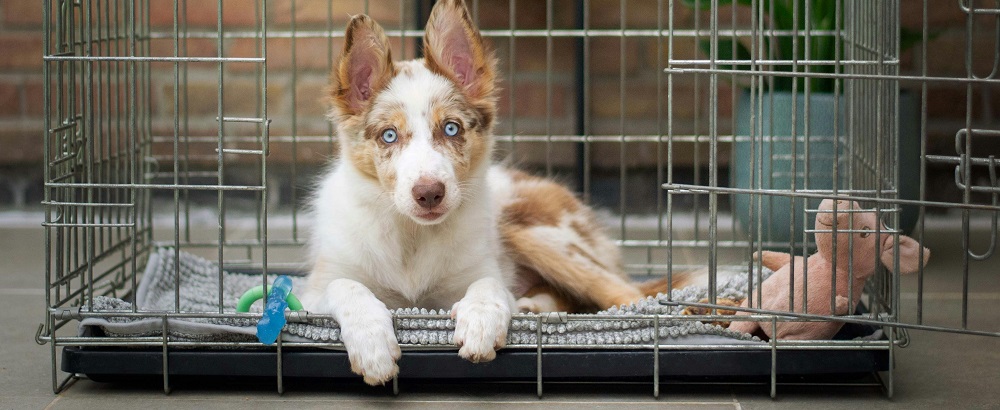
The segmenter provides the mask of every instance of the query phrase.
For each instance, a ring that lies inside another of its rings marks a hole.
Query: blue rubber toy
[[[269,345],[275,342],[286,322],[284,311],[288,306],[287,298],[291,292],[292,286],[292,281],[287,275],[281,275],[274,280],[273,284],[269,286],[269,293],[267,297],[262,316],[257,325],[257,337],[261,343]]]

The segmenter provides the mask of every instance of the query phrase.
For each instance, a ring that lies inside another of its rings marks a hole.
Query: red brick
[[[626,28],[649,29],[654,29],[658,27],[658,21],[662,20],[663,29],[666,29],[669,23],[669,2],[664,1],[662,8],[662,18],[658,17],[658,0],[630,0],[625,2],[626,11],[625,20]],[[590,28],[597,29],[617,29],[621,27],[620,0],[592,0],[590,12]],[[680,21],[684,21],[691,15],[691,11],[679,1],[674,1],[674,9],[675,25]]]
[[[666,68],[671,55],[671,46],[673,47],[672,54],[674,60],[703,59],[707,57],[701,52],[695,39],[691,37],[674,37],[672,40],[666,36],[661,39],[662,45],[662,63],[656,64],[659,68]],[[647,62],[652,63],[657,61],[658,52],[657,41],[649,41],[645,43]]]
[[[589,14],[590,18],[589,27],[593,29],[613,29],[620,28],[622,16],[620,12],[620,0],[592,0],[590,4]]]
[[[624,96],[620,95],[619,88],[619,81],[615,79],[594,79],[590,88],[591,106],[591,114],[596,118],[618,118],[621,113],[620,104],[624,103],[624,114],[627,121],[638,117],[655,118],[657,114],[656,110],[658,97],[660,91],[656,89],[656,81],[626,81]],[[680,86],[674,85],[674,115],[686,114],[688,110],[693,110],[690,104],[684,104],[684,95]],[[664,110],[666,106],[666,97],[664,94],[663,104]],[[662,92],[666,94],[666,88]]]
[[[515,43],[515,69],[520,72],[524,71],[533,72],[545,72],[547,68],[547,41],[543,38],[518,38]],[[552,47],[553,61],[553,70],[560,72],[571,72],[575,65],[575,40],[567,38],[554,38]],[[498,57],[503,61],[501,68],[504,72],[508,69],[507,60],[509,53],[509,39],[499,39],[496,48]]]
[[[260,0],[223,0],[223,29],[240,28],[255,28],[261,24],[255,12]],[[187,1],[187,11],[186,15],[188,27],[199,28],[217,28],[218,10],[216,1],[207,0]],[[172,29],[174,22],[174,1],[150,1],[149,11],[150,25],[155,28],[163,29],[168,28]],[[184,11],[182,3],[177,10],[179,14],[184,15]]]
[[[310,70],[326,72],[330,66],[331,59],[335,61],[339,57],[343,44],[343,38],[333,38],[332,43],[332,51],[329,45],[329,40],[325,38],[298,38],[295,42],[296,59],[295,57],[296,70]],[[285,38],[270,38],[267,44],[267,66],[269,70],[288,70],[292,68],[292,52],[291,39]],[[261,54],[256,39],[235,39],[226,50],[226,56],[239,57],[256,57]],[[253,70],[258,64],[240,64],[229,64],[227,68],[237,71]]]
[[[4,0],[0,6],[0,13],[2,13],[5,28],[18,27],[41,27],[42,23],[43,3],[35,0]]]
[[[699,155],[695,157],[694,149],[696,144],[692,142],[673,142],[673,166],[690,166],[694,164],[696,158],[703,167],[709,163],[710,154],[709,139],[706,135],[703,142],[699,143]],[[630,168],[646,167],[656,164],[657,156],[656,144],[651,142],[625,143],[625,165]],[[621,159],[620,153],[623,145],[617,142],[595,143],[591,145],[591,163],[596,168],[612,169],[618,170]],[[729,163],[731,144],[718,144],[718,162],[723,166]],[[637,129],[643,127],[632,127],[626,129],[626,133],[640,134],[645,133],[653,134],[656,130],[648,129]],[[690,135],[691,131],[682,127],[675,126],[675,135]],[[662,150],[662,157],[666,162],[668,145],[664,143],[659,146]],[[617,133],[617,126],[611,134]],[[701,127],[703,137],[705,127]],[[707,181],[707,174],[705,176],[703,181]]]
[[[950,30],[943,33],[937,38],[928,43],[928,74],[936,76],[965,77],[966,73],[966,38],[964,30]],[[974,72],[978,76],[987,76],[993,68],[993,56],[996,47],[994,34],[992,30],[983,30],[973,35],[972,50],[972,59]],[[916,63],[915,69],[919,70],[919,63]]]
[[[240,38],[231,40],[224,44],[224,56],[229,57],[255,58],[262,56],[262,50],[260,45],[258,39],[248,38]],[[267,48],[268,56],[277,59],[288,55],[283,53],[287,51],[289,42],[287,38],[267,38]]]
[[[927,112],[928,118],[939,119],[964,119],[966,115],[967,106],[966,102],[967,92],[964,86],[949,87],[945,86],[940,86],[936,87],[928,88],[927,105]],[[975,94],[973,100],[976,101]]]
[[[545,71],[545,39],[517,39],[517,133],[535,133],[544,130],[544,78],[537,75]],[[330,53],[324,39],[299,39],[297,52],[299,76],[297,107],[299,135],[326,135],[327,125],[322,118],[322,105],[312,103],[320,97]],[[638,42],[637,61],[630,62],[626,96],[626,124],[628,133],[643,133],[655,126],[656,89],[645,75],[666,65],[656,61],[656,40],[648,38],[628,40]],[[940,38],[930,43],[932,74],[964,78],[964,18],[953,1],[928,2],[931,29],[945,29]],[[592,40],[591,58],[594,64],[607,63],[606,75],[595,74],[591,81],[592,111],[592,131],[618,133],[618,38],[608,38],[606,44]],[[274,122],[271,135],[288,135],[290,124],[289,72],[291,65],[287,40],[272,39],[269,45],[269,78],[278,91],[269,90],[269,110]],[[965,88],[933,83],[928,106],[932,136],[941,136],[944,153],[953,155],[954,130],[949,125],[960,123],[966,113]],[[675,134],[691,133],[694,109],[702,113],[700,132],[707,132],[707,77],[702,76],[699,107],[695,107],[691,75],[675,75],[673,119]],[[555,39],[554,97],[563,101],[554,105],[553,130],[564,125],[574,94],[566,84],[571,75],[574,39]],[[246,75],[249,64],[239,73],[227,75],[227,115],[251,114],[259,97],[256,89],[238,83],[256,84]],[[211,80],[206,89],[192,96],[191,121],[196,133],[215,136],[215,85]],[[172,132],[172,65],[158,65],[153,75],[155,100],[165,107],[153,121]],[[327,0],[298,0],[296,23],[300,29],[325,29]],[[517,28],[545,29],[545,1],[518,0]],[[480,0],[480,19],[483,29],[508,27],[508,1]],[[215,1],[189,1],[193,29],[215,31]],[[226,0],[226,29],[243,30],[256,28],[252,4],[257,0],[244,0],[250,7],[242,11],[232,7],[233,0]],[[975,46],[976,74],[985,75],[992,64],[991,26],[983,25]],[[604,28],[618,29],[618,0],[592,0],[592,28],[602,19]],[[18,100],[25,100],[26,106],[16,108],[34,117],[42,114],[40,81],[30,79],[20,86]],[[656,0],[629,1],[628,28],[655,28],[656,13],[632,14],[652,4],[655,10]],[[371,12],[389,30],[399,25],[399,1],[370,1]],[[14,15],[7,10],[23,6],[28,13],[40,8],[29,2],[0,0],[0,19],[6,28],[28,27],[31,23],[13,23],[12,17],[28,19],[29,15]],[[298,143],[297,162],[304,163],[322,162],[331,152],[329,143]],[[285,29],[290,19],[289,0],[267,1],[271,28]],[[361,1],[333,1],[336,30],[341,33],[348,14],[362,11]],[[572,27],[576,0],[555,0],[556,28]],[[649,165],[656,151],[647,144],[628,144],[626,155],[630,164]],[[977,87],[972,109],[977,114],[997,116],[989,111],[1000,105],[1000,93],[990,93],[992,107],[986,105],[986,88]],[[904,26],[920,28],[920,2],[908,1],[900,6]],[[172,20],[171,1],[151,1],[160,29],[169,30]],[[674,38],[674,59],[698,58],[693,38]],[[291,143],[274,143],[269,163],[284,164],[291,160]],[[214,39],[192,39],[190,55],[216,55]],[[544,144],[519,144],[517,156],[544,161]],[[256,55],[255,45],[238,44],[243,40],[226,40],[226,55]],[[192,82],[215,79],[214,64],[192,64]],[[595,158],[610,155],[609,166],[618,166],[618,144],[595,144]],[[693,143],[675,143],[675,164],[692,164]],[[691,28],[691,11],[675,0],[675,27]],[[0,71],[10,70],[37,73],[41,55],[39,39],[27,61],[35,66],[27,68],[0,67]],[[729,118],[730,88],[727,83],[719,85],[719,116]],[[173,55],[171,40],[153,40],[153,55]],[[256,127],[227,126],[227,133],[256,134]],[[557,144],[553,148],[556,161],[572,149]],[[196,151],[214,154],[215,143],[196,146]],[[506,55],[506,38],[495,39],[502,58]],[[244,23],[235,23],[230,13],[244,12]],[[904,67],[916,71],[912,58],[904,54]],[[407,25],[412,23],[412,2],[407,0]],[[729,10],[720,10],[720,24],[726,26]],[[17,143],[40,145],[37,135]],[[4,144],[15,140],[6,138],[13,130],[0,131]],[[394,38],[394,57],[400,58],[398,39]],[[6,99],[0,85],[0,113]],[[0,35],[0,46],[8,54],[10,49]],[[333,56],[339,55],[341,41],[337,38]],[[707,159],[707,146],[702,146],[703,165]],[[499,125],[498,133],[507,133],[506,123]],[[413,57],[411,41],[407,41],[408,56]],[[248,156],[242,156],[228,161],[249,161]],[[0,149],[0,164],[8,153]],[[718,124],[724,128],[731,122],[725,119]],[[235,64],[227,64],[227,69],[238,71]],[[611,11],[606,14],[598,13],[602,7]],[[209,11],[196,16],[195,9]],[[507,71],[507,63],[501,63],[501,71]],[[660,90],[666,104],[666,88]],[[248,107],[246,114],[233,112]],[[501,111],[510,105],[502,100]],[[664,12],[663,25],[669,22]],[[528,82],[536,85],[526,90]]]
[[[194,137],[215,137],[218,132],[216,123],[213,121],[209,122],[205,121],[191,121],[188,125],[188,135]],[[151,131],[152,136],[173,136],[174,130],[173,118],[162,117],[166,121],[154,121]],[[173,140],[164,143],[167,148],[172,147]],[[180,133],[184,133],[184,125],[182,121]],[[196,142],[189,142],[192,144],[199,144]],[[213,139],[211,144],[216,144]],[[156,147],[157,143],[152,146]],[[155,148],[153,153],[156,154]],[[180,142],[183,144],[183,140]]]
[[[402,43],[399,37],[390,37],[389,42],[393,59],[397,61],[412,59],[416,57],[416,48],[415,46],[419,39],[409,38],[404,39]],[[339,55],[340,49],[335,42],[335,58]]]
[[[302,136],[310,135],[315,136],[327,136],[330,131],[330,124],[325,117],[315,116],[298,117],[297,128],[297,135]],[[275,121],[272,125],[271,130],[271,135],[291,135],[291,113],[282,118],[275,118],[276,114],[271,114]]]
[[[546,85],[543,79],[539,81],[520,81],[510,90],[505,89],[501,91],[498,103],[500,116],[507,116],[509,113],[511,90],[513,94],[515,115],[519,118],[527,117],[545,118],[547,110],[546,101]],[[567,85],[553,82],[552,86],[551,117],[556,118],[566,115],[567,109]]]
[[[25,105],[26,114],[30,117],[41,117],[44,112],[44,99],[43,84],[40,79],[28,79],[23,85],[25,97]],[[55,110],[60,98],[63,100],[62,105],[63,109],[72,106],[75,111],[79,114],[83,95],[82,89],[78,87],[75,95],[75,99],[71,104],[68,100],[69,96],[69,86],[67,82],[60,90],[57,83],[53,83],[50,88],[51,102],[54,111],[50,114],[53,116],[53,121],[60,121]]]
[[[296,0],[294,4],[295,8],[294,18],[298,29],[303,26],[320,26],[325,27],[330,19],[338,31],[343,29],[351,16],[365,13],[364,1],[360,0]],[[400,20],[400,3],[396,1],[369,1],[367,14],[386,29],[398,29]],[[289,26],[293,17],[291,0],[281,0],[270,2],[271,9],[269,18],[273,23],[283,27]],[[414,13],[413,1],[404,3],[408,20],[412,20]]]
[[[186,42],[186,50],[184,38],[178,42],[178,54],[181,56],[194,57],[214,57],[218,55],[216,44],[216,40],[212,39],[198,38],[189,38]],[[174,56],[174,43],[173,39],[153,39],[150,43],[150,54],[154,56]]]
[[[497,144],[500,152],[499,157],[505,157],[516,158],[517,166],[522,168],[529,167],[544,167],[547,163],[558,168],[572,167],[576,162],[576,150],[574,142],[552,142],[550,146],[544,142],[521,142],[517,143],[513,152],[509,152],[509,146],[506,142]],[[519,123],[518,134],[529,134],[544,135],[544,127],[534,132],[530,130],[522,130]],[[553,130],[553,134],[560,134],[560,130]]]
[[[734,97],[733,87],[729,81],[720,78],[717,93],[717,115],[720,120],[732,118],[734,105],[733,97]],[[707,100],[709,100],[708,96],[706,96],[705,100],[704,112],[708,113],[710,108]],[[736,95],[738,95],[741,89],[737,88]],[[736,82],[738,88],[740,83]]]
[[[42,81],[30,81],[24,84],[25,104],[24,110],[28,116],[35,116],[39,117],[44,115],[44,90]]]
[[[0,117],[15,117],[21,115],[21,102],[20,93],[16,84],[6,83],[0,83]]]
[[[929,27],[961,27],[965,24],[966,15],[960,8],[960,2],[942,1],[930,1],[924,2],[911,1],[900,4],[900,22],[901,26],[919,30],[923,24],[923,4],[926,3],[928,10],[928,20],[927,22]]]
[[[185,153],[189,161],[187,165],[189,170],[214,170],[217,165],[216,154],[217,143],[213,140],[209,142],[185,142],[182,137],[178,149],[178,155],[183,162]],[[171,171],[174,155],[174,147],[172,139],[151,144],[151,152],[153,157],[158,159],[161,171]],[[214,128],[207,129],[193,128],[189,130],[191,136],[216,136],[218,131]],[[154,127],[152,135],[165,136],[172,136],[174,132],[172,124],[165,127]],[[183,133],[183,127],[180,132]]]
[[[514,21],[516,29],[544,30],[548,27],[547,2],[543,1],[522,0],[516,2],[516,12]],[[478,9],[479,25],[480,29],[510,29],[510,1],[481,1]],[[553,4],[552,29],[559,29],[574,28],[577,4],[577,0],[555,0]]]
[[[224,53],[226,57],[253,58],[258,58],[262,55],[257,39],[240,38],[231,40],[224,45]],[[288,39],[276,39],[272,38],[267,40],[268,50],[267,63],[269,67],[284,65],[290,65],[289,59],[290,53],[288,49]],[[230,71],[239,72],[253,71],[260,67],[260,63],[226,63],[226,69]]]
[[[309,71],[327,73],[332,63],[336,62],[340,55],[343,45],[343,38],[332,38],[332,48],[328,38],[300,38],[296,40],[296,63],[295,68],[297,72]],[[267,59],[268,70],[287,71],[292,69],[291,46],[291,40],[287,38],[272,38],[268,40]],[[237,39],[232,41],[226,49],[226,55],[230,57],[256,57],[261,53],[255,39]],[[390,38],[389,42],[393,58],[397,60],[413,58],[415,51],[413,39],[407,39],[405,51],[401,45],[398,38]],[[234,71],[251,71],[257,67],[258,63],[227,63],[227,69]]]
[[[336,143],[336,138],[333,143],[328,142],[298,141],[296,145],[296,149],[293,151],[291,143],[272,143],[269,151],[269,155],[267,159],[269,165],[274,164],[287,165],[294,161],[297,166],[308,165],[319,165],[326,164],[331,156],[337,152]]]
[[[911,49],[902,51],[900,57],[900,75],[919,75],[920,69],[919,64],[920,46],[919,44]]]
[[[341,32],[351,15],[363,13],[363,3],[359,1],[286,0],[272,1],[270,16],[273,23],[283,27],[289,26],[293,19],[297,26],[302,25],[310,26],[320,24],[331,23]]]
[[[590,40],[590,63],[592,75],[611,74],[616,75],[620,73],[621,63],[621,57],[625,58],[625,74],[634,73],[639,67],[639,62],[642,57],[639,53],[643,50],[640,46],[640,41],[636,39],[626,39],[623,52],[620,38],[614,37],[597,37]]]
[[[300,79],[296,87],[295,111],[296,116],[305,116],[321,117],[325,115],[329,108],[327,89],[327,81],[315,79]]]
[[[546,21],[547,21],[545,1],[527,1],[521,0],[514,5],[517,7],[515,18],[515,25],[517,29],[532,29],[537,30],[546,28]],[[509,3],[503,12],[509,18]],[[563,15],[572,15],[572,10],[567,10]]]
[[[553,21],[553,29],[571,29],[576,28],[576,11],[579,1],[577,0],[553,0],[553,7],[554,12]],[[530,3],[543,3],[541,2],[531,1]]]
[[[78,99],[90,102],[95,110],[100,110],[106,113],[115,110],[116,105],[120,105],[120,110],[123,116],[130,102],[131,87],[124,83],[109,83],[106,78],[101,78],[102,82],[99,83],[97,77],[94,81],[92,95],[87,95],[84,87],[77,88]],[[42,117],[44,113],[44,101],[43,82],[39,80],[27,81],[24,87],[25,93],[26,115],[33,117]],[[141,94],[145,91],[140,87],[137,91],[136,97],[142,101],[148,101],[146,107],[154,112],[159,104],[154,95],[147,99]],[[54,82],[50,90],[56,90],[57,86]],[[52,105],[57,104],[53,98]],[[153,93],[157,93],[154,88]]]
[[[475,17],[478,19],[479,28],[483,30],[498,29],[507,29],[510,27],[509,10],[509,0],[498,0],[496,1],[480,1],[478,7],[478,16]],[[544,3],[537,1],[528,1],[527,4]],[[519,6],[524,5],[524,1],[518,3]],[[472,8],[471,3],[468,7]]]
[[[717,23],[720,30],[727,30],[734,27],[743,28],[750,28],[752,21],[752,13],[750,8],[745,6],[739,6],[735,7],[727,6],[718,7],[717,16]],[[677,2],[677,11],[682,9],[686,12],[692,13],[690,22],[685,24],[683,28],[693,28],[695,18],[699,23],[699,28],[707,30],[710,26],[713,13],[708,9],[696,11]],[[703,4],[707,4],[710,0],[703,0]],[[677,23],[675,20],[675,28]]]
[[[672,106],[669,107],[672,111],[670,113],[675,120],[682,120],[694,118],[695,112],[698,107],[694,103],[696,94],[692,76],[682,77],[676,78],[672,90],[668,87],[665,81],[661,93],[664,95],[663,108],[665,115],[668,111],[668,93],[672,95]],[[706,85],[702,85],[697,94],[703,104],[707,99]]]
[[[42,65],[42,38],[40,33],[8,33],[0,34],[0,50],[4,50],[3,58],[0,58],[0,70],[38,70],[35,72],[40,72]]]
[[[252,79],[231,77],[225,78],[224,99],[224,115],[232,117],[253,116],[255,114],[260,96],[259,84]],[[201,117],[214,119],[217,115],[218,92],[217,83],[213,81],[191,80],[188,85],[188,98],[189,106],[187,111],[191,117]],[[269,114],[273,115],[286,98],[286,85],[277,81],[268,81],[267,92]],[[173,116],[174,87],[172,82],[162,87],[162,100],[163,114],[167,116]]]
[[[42,162],[43,156],[43,138],[44,134],[41,126],[41,122],[37,122],[29,126],[0,127],[0,145],[5,148],[0,150],[0,164],[10,165],[19,164],[37,164]]]

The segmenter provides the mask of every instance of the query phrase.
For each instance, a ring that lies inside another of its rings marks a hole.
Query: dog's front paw
[[[349,356],[352,372],[362,376],[368,385],[382,385],[397,375],[399,370],[396,362],[401,356],[401,352],[390,322],[388,326],[378,323],[370,322],[348,327],[342,326],[342,339]]]
[[[506,345],[507,333],[511,317],[511,311],[500,304],[478,301],[471,301],[463,300],[456,303],[452,309],[452,316],[456,321],[454,343],[460,348],[459,356],[474,363],[492,361],[496,356],[496,350]]]

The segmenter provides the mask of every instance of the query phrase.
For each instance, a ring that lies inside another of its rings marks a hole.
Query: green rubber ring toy
[[[249,312],[249,309],[254,302],[264,298],[264,294],[263,285],[258,285],[244,293],[240,298],[237,304],[236,311],[239,312]],[[295,311],[303,310],[303,306],[297,297],[290,292],[286,298],[286,301],[290,310]]]

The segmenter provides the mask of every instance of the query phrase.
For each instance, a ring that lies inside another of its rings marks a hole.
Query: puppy
[[[310,241],[312,269],[301,298],[308,311],[332,315],[341,326],[341,336],[353,370],[369,384],[383,384],[398,374],[399,349],[389,309],[414,306],[449,310],[456,323],[454,338],[460,356],[473,362],[491,361],[505,342],[511,315],[517,311],[584,311],[629,303],[668,285],[663,282],[641,286],[630,282],[622,271],[619,249],[602,231],[592,212],[559,184],[491,164],[496,113],[496,61],[472,23],[467,7],[459,0],[438,0],[430,15],[424,40],[425,59],[393,62],[388,42],[380,26],[364,14],[353,18],[346,31],[346,42],[332,79],[330,119],[337,125],[340,157],[321,179],[310,205],[315,221]]]

